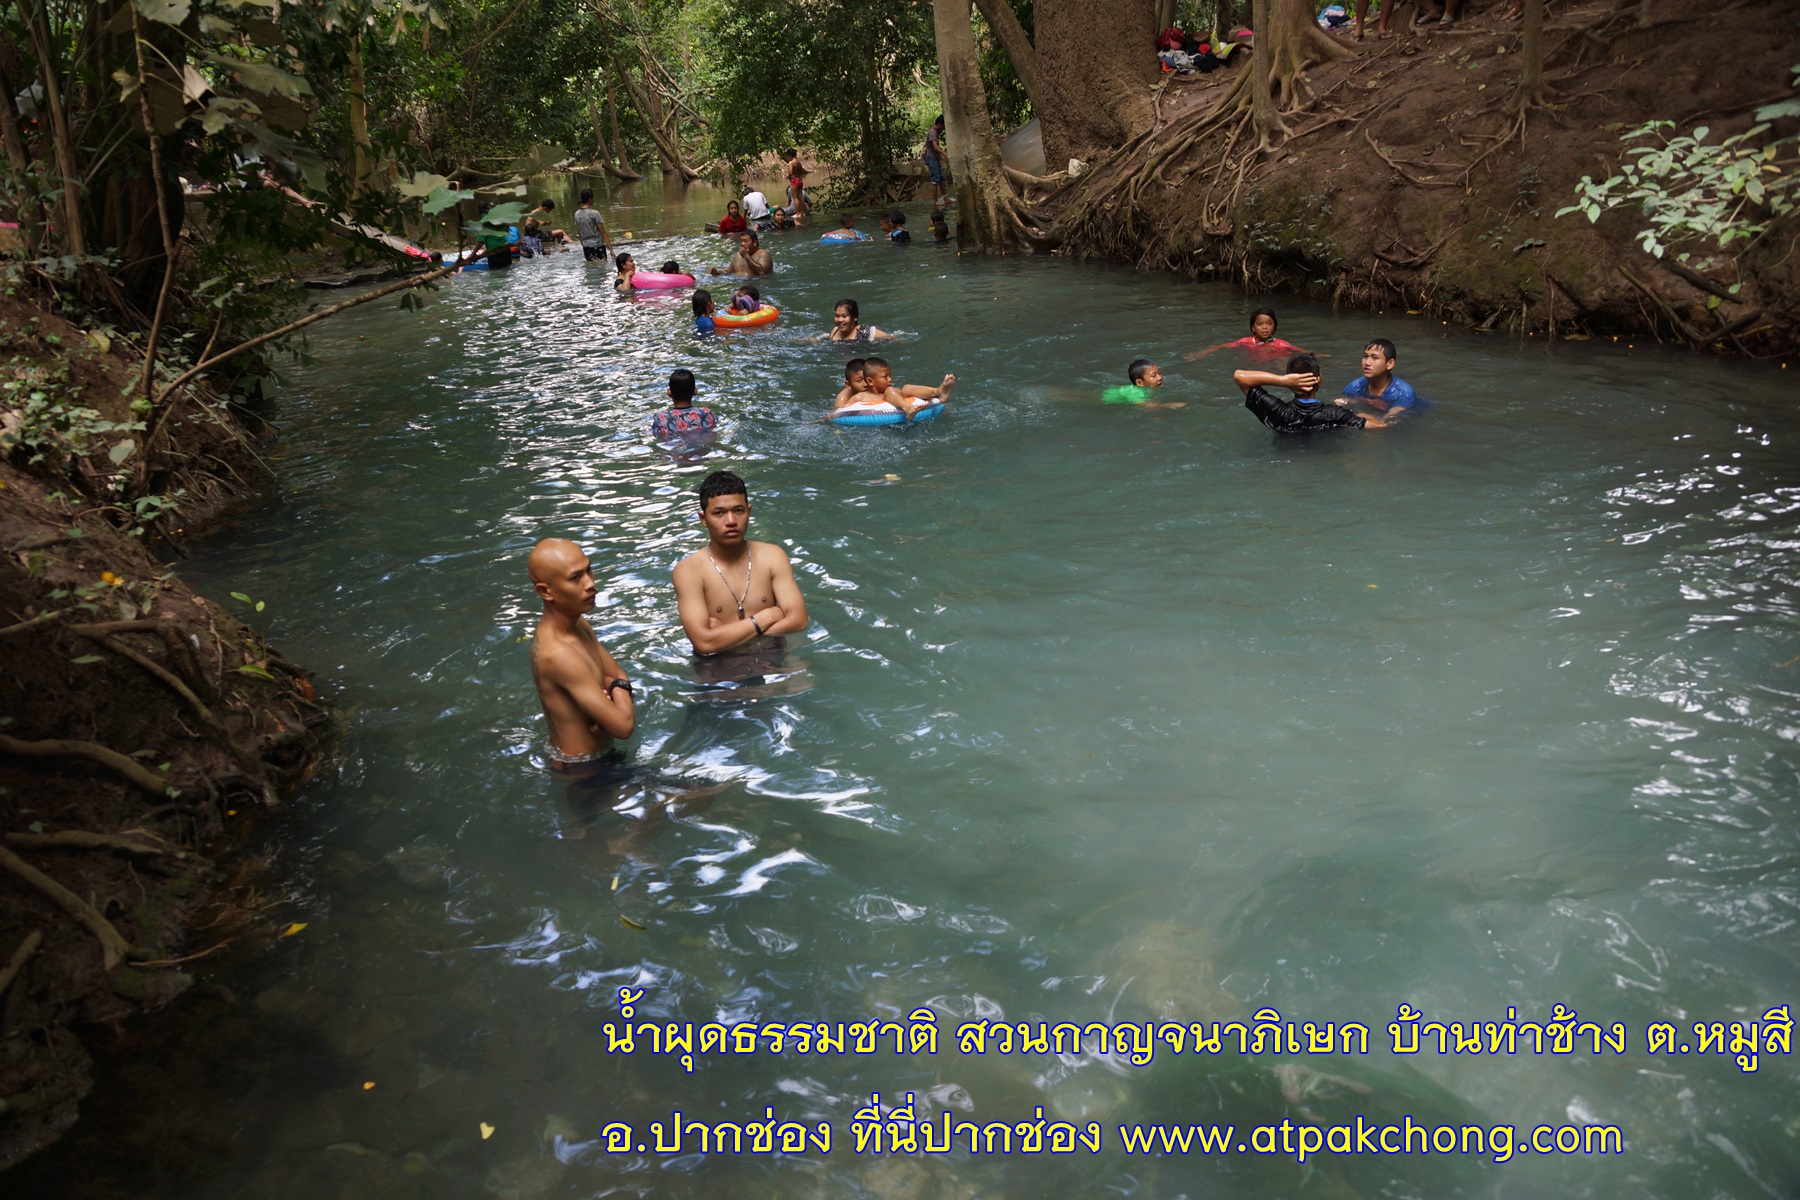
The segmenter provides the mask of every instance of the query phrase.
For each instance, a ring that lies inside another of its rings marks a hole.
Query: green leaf
[[[254,92],[295,97],[314,94],[310,85],[304,78],[266,63],[255,62],[209,53],[204,56],[216,65],[232,73],[243,86]]]
[[[147,19],[172,26],[178,26],[186,20],[191,10],[191,0],[134,0],[137,11]]]
[[[274,681],[275,677],[263,666],[256,664],[246,664],[238,668],[238,673],[248,676]]]
[[[401,195],[413,198],[422,198],[431,196],[448,188],[451,180],[442,175],[420,171],[409,181],[396,182],[395,188]]]
[[[230,597],[246,604],[252,603],[251,597],[243,593],[234,591],[230,593]]]
[[[96,654],[89,654],[72,659],[71,662],[76,665],[87,665],[103,661],[103,656]]]
[[[257,600],[254,605],[254,611],[259,613],[265,610],[265,601]]]
[[[109,451],[108,456],[113,465],[119,465],[126,461],[137,450],[135,439],[125,439],[115,444]]]
[[[440,187],[429,194],[421,208],[422,212],[429,215],[438,213],[452,207],[462,200],[472,199],[475,194],[471,191],[460,191]]]
[[[492,208],[480,218],[482,224],[503,228],[516,223],[523,216],[524,204],[516,202],[510,202]]]
[[[44,831],[43,823],[39,821],[34,821],[28,824],[27,829],[34,834],[42,834]]]

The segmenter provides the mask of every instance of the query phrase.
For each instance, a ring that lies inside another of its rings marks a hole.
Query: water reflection
[[[384,310],[321,332],[300,390],[286,398],[281,497],[190,568],[206,587],[267,595],[283,651],[318,667],[353,721],[343,772],[302,796],[285,830],[302,862],[304,933],[228,980],[281,1035],[254,1085],[226,1073],[195,1105],[241,1132],[165,1192],[184,1195],[1152,1195],[1782,1195],[1800,1168],[1776,1095],[1793,1073],[1777,1055],[1750,1078],[1724,1060],[1352,1057],[1238,1064],[1167,1054],[1145,1069],[1091,1049],[1039,1056],[709,1056],[697,1067],[605,1050],[621,987],[643,990],[642,1020],[704,1023],[899,1020],[929,1004],[948,1042],[959,1021],[1243,1020],[1260,1008],[1384,1029],[1401,1001],[1444,1021],[1542,1018],[1560,1001],[1601,1022],[1736,1019],[1790,998],[1796,981],[1794,550],[1800,475],[1784,445],[1800,430],[1768,373],[1709,362],[1454,337],[1422,322],[1282,304],[1282,332],[1350,368],[1368,335],[1394,336],[1435,410],[1379,439],[1274,440],[1241,409],[1224,363],[1181,356],[1242,326],[1250,302],[1223,289],[1062,263],[967,260],[937,246],[834,248],[773,236],[775,328],[697,340],[680,296],[612,297],[606,276],[571,253],[455,280],[416,316]],[[601,1153],[598,1128],[686,1114],[844,1123],[876,1091],[973,1120],[1230,1121],[1411,1113],[1420,1120],[1618,1124],[1632,1148],[1624,1158],[1438,1159],[1122,1156],[763,1160]],[[640,722],[627,785],[577,799],[533,765],[542,735],[521,644],[536,618],[523,556],[545,535],[575,538],[597,565],[596,632],[638,681]],[[777,660],[696,667],[675,617],[669,568],[702,540],[692,489],[715,464],[750,480],[758,535],[787,546],[815,623]],[[916,430],[847,430],[818,424],[846,355],[812,341],[844,294],[908,338],[890,348],[897,378],[960,377],[952,413]],[[644,261],[723,262],[722,242],[692,232],[722,199],[699,189],[669,204],[644,187],[606,213]],[[669,455],[646,436],[673,367],[691,367],[722,429],[703,460]],[[1095,401],[1139,352],[1162,362],[1182,413],[1134,414]]]

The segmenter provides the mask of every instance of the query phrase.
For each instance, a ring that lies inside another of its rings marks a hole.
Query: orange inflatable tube
[[[773,324],[779,316],[779,311],[775,306],[765,303],[754,313],[746,314],[723,311],[715,311],[713,315],[715,329],[742,329],[758,327]]]

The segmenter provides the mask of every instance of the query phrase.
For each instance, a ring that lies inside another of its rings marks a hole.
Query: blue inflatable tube
[[[850,412],[832,416],[831,421],[837,425],[857,427],[870,427],[902,425],[908,423],[901,412],[890,410],[883,412]],[[942,401],[934,401],[918,411],[911,423],[915,424],[933,419],[941,414],[947,405]]]

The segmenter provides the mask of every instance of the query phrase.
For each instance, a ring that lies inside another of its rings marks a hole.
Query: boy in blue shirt
[[[1368,342],[1362,356],[1362,375],[1345,386],[1338,404],[1342,406],[1345,400],[1360,400],[1389,422],[1409,411],[1425,407],[1410,385],[1392,373],[1397,360],[1396,348],[1390,340],[1378,338]]]

